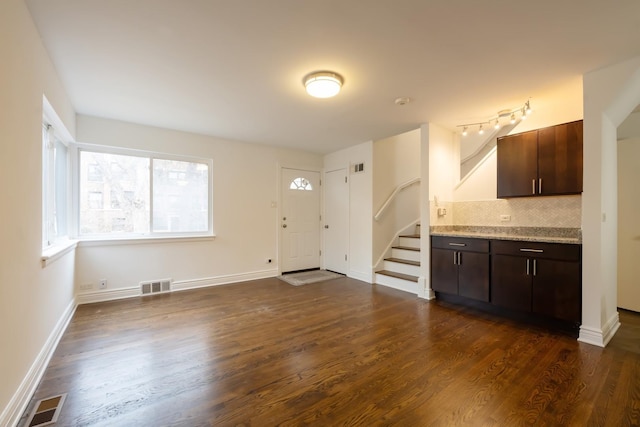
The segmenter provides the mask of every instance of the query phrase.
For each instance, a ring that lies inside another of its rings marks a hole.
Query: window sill
[[[43,268],[60,258],[66,254],[76,249],[78,245],[78,240],[64,240],[66,241],[59,242],[47,248],[42,251],[41,260],[42,266]]]
[[[83,239],[78,242],[79,246],[84,247],[111,246],[126,245],[145,244],[191,242],[213,241],[217,237],[214,235],[210,235],[206,236],[183,236],[161,237],[138,237],[102,239],[98,238],[94,239]]]

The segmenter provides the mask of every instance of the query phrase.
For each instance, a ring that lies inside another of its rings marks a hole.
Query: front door
[[[320,172],[282,168],[282,206],[280,222],[281,240],[281,272],[286,272],[316,268],[320,267]]]

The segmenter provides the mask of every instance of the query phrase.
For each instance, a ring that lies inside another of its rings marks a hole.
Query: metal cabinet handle
[[[458,265],[461,265],[461,252],[456,253],[458,254]]]
[[[526,275],[529,275],[530,273],[530,261],[528,258],[526,261]]]
[[[453,252],[453,264],[456,265],[457,265],[457,252]]]
[[[536,194],[536,186],[535,179],[532,179],[532,194]]]
[[[537,260],[534,259],[533,262],[533,276],[536,276],[537,274]]]
[[[538,190],[539,194],[542,194],[542,178],[540,178],[539,181]]]
[[[520,251],[523,252],[543,253],[544,251],[540,249],[539,249],[521,248]]]
[[[449,243],[450,246],[453,246],[464,247],[467,245],[464,243]]]

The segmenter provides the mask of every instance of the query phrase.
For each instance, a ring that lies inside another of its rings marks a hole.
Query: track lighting
[[[516,124],[516,115],[520,114],[520,120],[525,120],[527,116],[532,113],[530,102],[530,100],[527,100],[522,107],[509,110],[501,110],[494,116],[482,122],[470,123],[456,126],[458,127],[462,127],[462,136],[466,136],[468,133],[468,128],[471,126],[478,126],[478,132],[480,135],[484,134],[484,125],[489,125],[493,124],[494,129],[498,130],[501,126],[500,120],[508,117],[511,124]]]

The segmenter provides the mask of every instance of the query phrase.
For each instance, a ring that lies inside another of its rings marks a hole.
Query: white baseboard
[[[620,326],[619,317],[619,313],[616,311],[609,319],[601,329],[587,327],[583,325],[580,329],[578,341],[601,347],[605,347],[613,337],[619,328]]]
[[[417,294],[419,298],[430,300],[435,299],[435,292],[427,286],[429,286],[425,277],[419,277],[418,282],[418,290]]]
[[[373,284],[374,281],[372,272],[360,272],[353,270],[349,270],[348,277],[362,281],[367,282],[365,283]]]
[[[172,290],[177,291],[222,285],[273,277],[277,277],[278,273],[277,269],[269,269],[271,270],[266,270],[239,274],[220,276],[190,280],[176,281],[172,283]]]
[[[270,269],[261,271],[213,277],[179,281],[172,282],[172,291],[179,291],[234,283],[265,278],[274,277],[278,275],[277,269]],[[132,287],[82,293],[77,295],[76,299],[79,305],[135,297],[140,296],[140,288],[137,286]]]
[[[0,416],[0,425],[5,426],[15,426],[20,420],[29,403],[29,402],[41,380],[52,356],[56,348],[75,312],[77,305],[75,300],[72,300],[67,307],[58,321],[46,342],[11,400]]]

